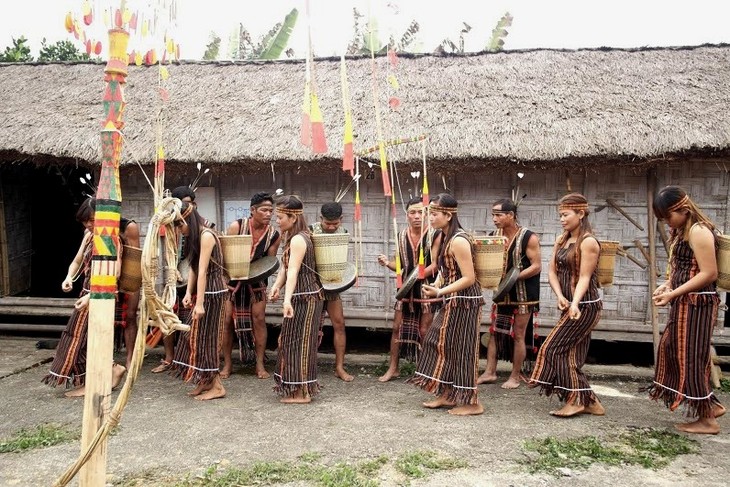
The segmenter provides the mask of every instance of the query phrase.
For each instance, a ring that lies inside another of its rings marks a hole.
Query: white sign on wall
[[[224,227],[220,230],[225,231],[232,222],[241,218],[246,218],[250,216],[250,201],[242,200],[223,200],[223,211]]]

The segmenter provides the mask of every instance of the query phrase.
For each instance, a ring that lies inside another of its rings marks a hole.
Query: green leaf
[[[291,34],[298,18],[298,11],[295,7],[286,16],[278,31],[268,45],[268,46],[259,56],[260,59],[278,59],[283,51],[286,49]]]
[[[512,25],[513,18],[507,11],[496,25],[492,32],[492,36],[486,46],[485,50],[493,52],[500,51],[504,44],[504,39],[508,34],[506,29]]]

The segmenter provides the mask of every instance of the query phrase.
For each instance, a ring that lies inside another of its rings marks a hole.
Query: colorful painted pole
[[[102,167],[96,195],[95,219],[93,233],[93,254],[91,268],[91,281],[88,328],[88,349],[81,445],[81,450],[85,451],[104,422],[109,411],[112,380],[114,318],[120,248],[119,227],[122,197],[119,176],[119,166],[122,148],[122,133],[124,108],[126,104],[123,89],[127,75],[129,33],[121,27],[109,30],[109,59],[105,68],[103,104],[105,117],[101,134],[102,154]],[[104,486],[106,482],[106,467],[107,445],[104,439],[80,471],[80,486]],[[124,10],[124,0],[120,9]]]
[[[426,143],[424,139],[422,143],[423,175],[422,201],[423,205],[421,229],[430,235],[430,222],[428,218],[428,209],[430,201],[426,162]],[[421,244],[419,255],[419,279],[425,279],[425,258],[423,246]],[[429,240],[428,245],[432,244]]]

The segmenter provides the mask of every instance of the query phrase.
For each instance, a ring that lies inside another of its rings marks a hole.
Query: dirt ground
[[[447,486],[571,486],[616,484],[638,486],[727,486],[730,482],[730,423],[727,417],[720,419],[723,430],[718,436],[700,437],[701,453],[681,456],[664,469],[656,471],[635,467],[607,467],[596,465],[560,478],[545,474],[529,474],[519,462],[526,458],[522,448],[524,440],[549,436],[563,438],[587,435],[606,436],[631,426],[669,428],[681,419],[636,391],[648,382],[649,368],[586,366],[607,411],[606,417],[584,416],[562,420],[547,415],[558,404],[523,386],[514,391],[504,391],[497,385],[482,385],[479,391],[486,413],[475,417],[454,417],[441,410],[425,410],[420,404],[430,396],[398,379],[385,384],[378,383],[373,368],[385,361],[385,355],[348,355],[348,368],[357,378],[346,384],[332,375],[332,355],[321,356],[320,376],[324,389],[311,405],[281,405],[272,391],[272,380],[258,380],[249,369],[238,368],[226,382],[227,398],[203,403],[185,396],[188,386],[166,375],[149,373],[161,356],[161,348],[150,351],[118,431],[108,442],[108,483],[116,485],[129,478],[196,475],[215,463],[243,467],[259,461],[295,461],[302,454],[317,453],[327,462],[354,461],[396,456],[404,452],[430,450],[467,461],[468,468],[437,472],[410,485]],[[54,351],[34,349],[35,339],[0,338],[0,439],[8,437],[20,428],[49,423],[67,424],[80,429],[83,399],[64,399],[62,392],[40,383]],[[0,486],[48,486],[77,458],[79,443],[67,443],[20,453],[0,454]],[[398,484],[385,469],[376,480],[385,486]],[[730,401],[727,394],[719,395],[725,404]],[[275,353],[268,351],[270,363]]]

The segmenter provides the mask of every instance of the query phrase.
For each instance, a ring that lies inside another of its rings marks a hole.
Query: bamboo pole
[[[606,199],[607,204],[614,208],[621,214],[629,221],[640,230],[644,232],[644,227],[628,214],[615,200],[611,198]]]
[[[633,243],[634,243],[636,247],[640,252],[646,260],[647,264],[651,264],[651,258],[648,252],[639,239],[634,239]],[[658,278],[661,274],[655,266],[655,274]]]
[[[84,407],[82,425],[81,452],[86,451],[93,442],[98,431],[106,421],[111,402],[115,302],[117,287],[117,269],[121,246],[119,238],[119,226],[122,198],[119,175],[119,167],[123,142],[120,130],[123,125],[123,116],[126,103],[123,90],[127,75],[129,33],[121,27],[109,30],[109,58],[104,70],[106,87],[103,97],[105,119],[101,134],[102,156],[102,166],[96,199],[89,310]],[[80,486],[105,486],[106,480],[107,440],[103,438],[80,471]],[[123,12],[125,1],[121,0],[121,8]]]
[[[656,226],[657,229],[662,241],[667,257],[669,254],[669,242],[668,237],[665,226],[664,225],[661,221],[657,221]]]
[[[655,232],[656,224],[654,220],[653,202],[656,189],[656,178],[655,169],[649,169],[646,174],[647,180],[647,215],[649,255],[649,288],[648,297],[651,314],[654,360],[655,366],[658,351],[659,337],[658,310],[652,298],[657,285],[656,246],[656,239]]]

